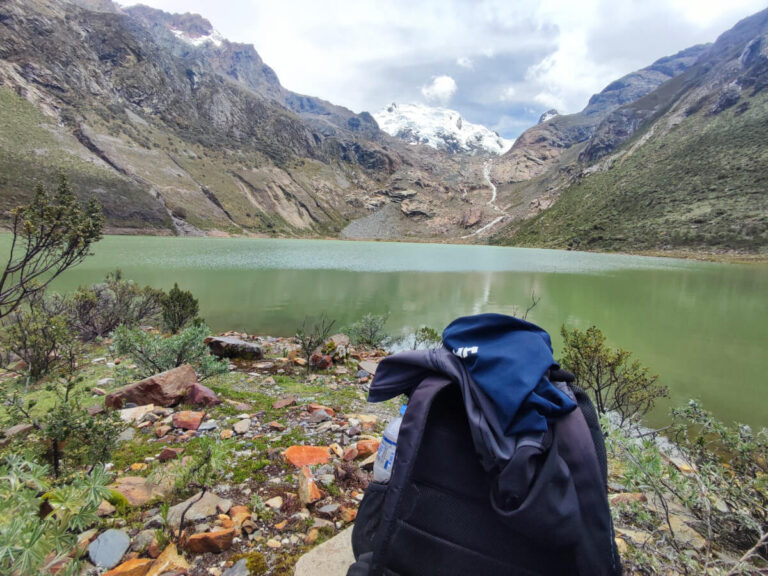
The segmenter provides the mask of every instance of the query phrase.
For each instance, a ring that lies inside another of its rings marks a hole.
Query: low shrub
[[[137,366],[137,376],[146,377],[186,364],[193,365],[201,380],[227,371],[227,363],[219,360],[210,354],[204,340],[210,333],[209,328],[202,323],[185,329],[180,333],[167,337],[138,328],[118,327],[113,334],[113,345],[116,353],[130,357]]]
[[[161,305],[165,297],[164,293],[148,286],[140,287],[135,282],[123,279],[121,271],[117,270],[107,275],[104,281],[89,287],[80,287],[72,298],[65,301],[67,313],[71,326],[84,343],[107,335],[121,325],[133,327],[156,320],[161,310]]]
[[[768,429],[755,434],[746,426],[726,427],[695,402],[691,401],[687,407],[674,410],[670,439],[677,442],[673,447],[666,441],[663,453],[658,443],[648,438],[630,437],[627,432],[604,419],[603,428],[608,431],[606,442],[609,458],[623,466],[620,481],[628,491],[646,493],[649,502],[640,506],[622,506],[615,510],[620,533],[623,521],[646,533],[642,545],[628,547],[623,561],[628,572],[642,574],[703,574],[716,575],[759,574],[765,566],[760,557],[768,547]],[[693,546],[690,534],[691,527],[697,532],[702,543]]]
[[[315,350],[328,338],[335,323],[335,320],[330,320],[323,313],[317,321],[313,321],[306,317],[301,326],[296,330],[295,338],[301,346],[302,353],[306,362],[306,369],[308,373],[311,369],[311,357]]]
[[[389,314],[381,315],[376,315],[368,313],[350,327],[349,332],[352,342],[356,345],[374,349],[382,348],[391,342],[391,337],[385,330],[385,326],[389,318]]]
[[[415,331],[413,339],[412,349],[417,350],[417,349],[426,348],[426,349],[439,347],[442,343],[442,338],[440,333],[436,330],[428,326],[424,326]]]
[[[560,331],[564,341],[563,356],[560,361],[561,366],[575,375],[577,384],[591,395],[599,414],[610,412],[617,414],[622,425],[626,422],[644,416],[654,407],[656,400],[669,395],[668,388],[658,383],[658,376],[649,374],[647,367],[642,366],[639,361],[631,359],[631,353],[621,348],[613,349],[606,345],[604,334],[594,325],[583,332],[577,329],[570,330],[563,326]]]
[[[5,318],[5,330],[2,335],[3,347],[20,357],[26,363],[26,371],[32,381],[36,381],[49,372],[58,359],[60,348],[71,338],[66,318],[54,301],[46,300],[43,291],[31,295],[27,306],[17,309]]]

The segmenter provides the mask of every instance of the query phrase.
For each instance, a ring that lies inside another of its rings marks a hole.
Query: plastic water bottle
[[[402,417],[405,413],[407,407],[403,405],[400,410],[400,416],[388,424],[385,428],[382,440],[379,447],[373,470],[373,482],[384,483],[389,482],[394,461],[399,431],[402,421]]]

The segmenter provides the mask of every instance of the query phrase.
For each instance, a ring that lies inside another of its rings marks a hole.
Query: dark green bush
[[[650,411],[658,398],[668,397],[668,388],[658,383],[658,376],[649,374],[647,367],[642,366],[637,360],[631,360],[631,353],[621,348],[611,349],[605,342],[605,336],[595,325],[582,332],[578,329],[568,330],[564,325],[560,330],[564,341],[563,357],[560,361],[561,366],[575,375],[577,384],[590,394],[599,413],[613,412],[619,416],[621,424],[629,420],[641,417]]]
[[[162,312],[162,316],[164,327],[173,334],[178,333],[182,328],[196,320],[199,312],[199,304],[190,291],[181,290],[175,282],[173,288],[165,295],[161,298]]]

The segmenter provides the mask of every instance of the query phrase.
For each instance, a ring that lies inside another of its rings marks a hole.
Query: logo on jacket
[[[458,357],[462,358],[466,358],[471,355],[476,355],[479,350],[479,346],[474,346],[470,347],[462,347],[457,350],[453,350],[453,354]]]

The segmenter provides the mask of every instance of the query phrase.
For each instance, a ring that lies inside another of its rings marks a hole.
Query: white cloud
[[[461,67],[469,69],[472,69],[474,65],[473,61],[468,57],[464,56],[457,58],[456,63]]]
[[[499,99],[501,101],[513,101],[517,93],[516,89],[512,86],[506,86],[501,92]]]
[[[446,75],[442,75],[433,78],[429,84],[422,86],[421,93],[428,102],[435,103],[439,103],[444,105],[448,103],[457,90],[457,85],[455,81],[452,77]]]

